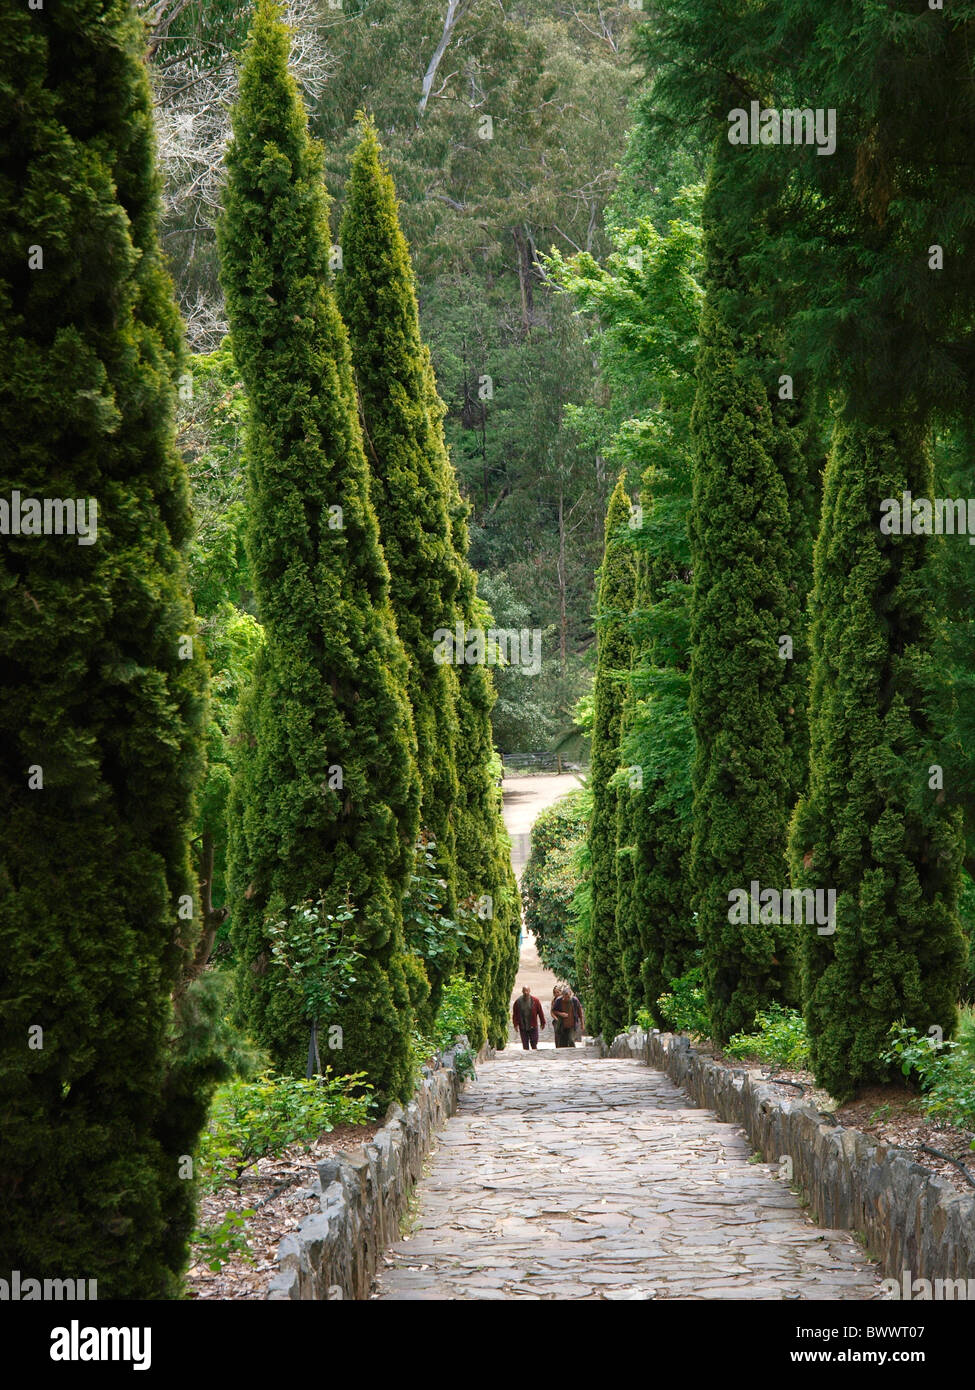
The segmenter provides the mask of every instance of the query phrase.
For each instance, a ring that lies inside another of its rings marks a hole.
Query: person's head
[[[527,986],[522,986],[522,995],[525,997],[530,997],[530,988]]]

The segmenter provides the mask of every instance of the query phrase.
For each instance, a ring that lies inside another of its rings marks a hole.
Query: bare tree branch
[[[154,117],[160,166],[164,181],[164,239],[176,228],[201,233],[204,244],[209,243],[222,200],[225,149],[230,135],[230,111],[237,97],[237,55],[215,41],[191,42],[166,32],[190,0],[137,0],[137,5],[151,30],[150,57],[159,49],[158,58],[149,63],[154,95]],[[334,68],[334,60],[325,46],[321,0],[288,0],[284,17],[291,30],[290,68],[304,93],[313,101],[321,97]],[[227,329],[220,292],[214,285],[209,298],[199,288],[181,295],[181,307],[191,348],[197,352],[215,349]]]
[[[423,79],[421,96],[418,109],[418,119],[423,117],[438,68],[451,39],[458,20],[467,9],[470,0],[449,0],[441,37],[431,59]]]
[[[425,196],[431,198],[444,202],[454,209],[460,212],[468,212],[468,204],[463,204],[443,193],[433,192],[428,191]]]

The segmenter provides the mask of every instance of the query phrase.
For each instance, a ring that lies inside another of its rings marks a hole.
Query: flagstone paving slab
[[[599,1058],[593,1049],[580,1048],[530,1053],[512,1050],[478,1066],[478,1078],[466,1087],[419,1184],[414,1232],[388,1249],[373,1295],[380,1300],[445,1299],[869,1299],[879,1295],[879,1277],[849,1233],[816,1227],[771,1164],[752,1164],[750,1145],[741,1131],[697,1107],[664,1075],[635,1060]]]

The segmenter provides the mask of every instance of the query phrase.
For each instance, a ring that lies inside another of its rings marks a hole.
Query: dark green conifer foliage
[[[673,556],[641,549],[638,553],[632,633],[633,659],[627,702],[632,702],[632,716],[624,712],[621,748],[623,765],[640,771],[639,786],[631,788],[629,774],[620,792],[620,905],[618,925],[631,1022],[638,1008],[647,1007],[659,1025],[656,1001],[692,963],[697,943],[688,891],[688,860],[691,826],[690,766],[693,760],[693,732],[687,710],[689,585]],[[653,526],[652,470],[646,472],[642,497],[644,527]]]
[[[436,630],[453,630],[454,602],[459,576],[451,541],[446,477],[436,423],[430,419],[425,378],[427,364],[421,345],[414,278],[407,245],[400,227],[393,181],[383,162],[374,126],[368,122],[352,160],[339,239],[344,263],[335,283],[338,305],[348,332],[373,499],[390,576],[390,594],[399,633],[409,660],[408,690],[417,737],[419,772],[422,786],[421,825],[435,839],[438,870],[446,885],[443,912],[450,919],[456,914],[456,875],[454,859],[454,818],[458,791],[455,756],[456,728],[454,668],[434,661]],[[436,1010],[441,984],[454,963],[451,959],[426,961],[432,988],[430,1008]]]
[[[623,999],[623,1023],[635,1022],[635,1011],[643,1005],[640,969],[643,954],[636,907],[637,842],[635,825],[638,803],[642,790],[643,769],[638,763],[621,766],[616,774],[617,810],[616,837],[617,878],[616,917]],[[623,703],[620,715],[620,759],[624,760],[624,750],[631,739],[635,720],[637,697],[633,682],[629,680],[624,687]],[[634,587],[635,596],[639,586],[640,558],[633,557],[637,575]],[[638,659],[639,649],[633,641],[634,662]]]
[[[803,616],[810,561],[810,447],[793,401],[779,401],[766,345],[740,330],[734,310],[747,291],[739,267],[741,229],[734,235],[735,149],[719,137],[703,215],[706,267],[693,431],[697,441],[691,531],[693,561],[691,711],[697,741],[691,873],[704,949],[705,974],[715,1041],[725,1042],[734,1031],[751,1028],[756,1010],[771,1002],[797,1003],[793,927],[774,923],[749,925],[729,922],[729,893],[758,881],[762,888],[783,889],[786,879],[785,849],[789,816],[804,785],[808,744],[805,708],[806,650]]]
[[[930,784],[930,729],[924,712],[923,659],[933,640],[933,621],[926,566],[931,541],[920,535],[885,535],[880,532],[880,501],[910,492],[916,499],[931,495],[932,467],[922,432],[905,411],[896,429],[843,420],[837,425],[825,481],[822,526],[816,547],[813,597],[810,778],[808,792],[796,809],[791,838],[793,873],[798,886],[837,891],[835,933],[802,928],[803,989],[816,1080],[841,1100],[862,1085],[888,1078],[880,1059],[890,1025],[901,1019],[924,1034],[935,1024],[948,1036],[953,1029],[966,955],[956,908],[961,851],[960,816]]]
[[[336,1070],[364,1070],[382,1098],[405,1097],[410,1089],[410,1004],[402,957],[402,897],[412,865],[420,802],[403,649],[397,635],[358,421],[347,337],[336,306],[329,273],[330,238],[320,150],[309,138],[303,105],[288,69],[288,36],[273,5],[261,0],[243,62],[220,240],[222,269],[235,355],[249,399],[249,556],[266,637],[240,727],[245,754],[233,791],[230,876],[241,993],[247,1020],[280,1067],[304,1070],[309,1027],[296,988],[270,960],[266,923],[303,901],[323,897],[328,911],[350,902],[363,953],[350,999],[336,1018],[319,1021],[343,1029],[343,1047],[329,1059]]]
[[[0,773],[4,826],[0,855],[0,1112],[0,1265],[29,1277],[68,1275],[97,1279],[99,1297],[152,1299],[176,1296],[194,1214],[194,1184],[180,1175],[180,1157],[193,1151],[207,1107],[205,1039],[195,1036],[196,1061],[186,1064],[182,1024],[171,1000],[199,930],[188,843],[202,759],[206,677],[188,590],[182,551],[190,530],[186,474],[175,446],[174,411],[183,335],[157,241],[158,194],[150,92],[142,63],[143,29],[122,0],[63,0],[38,10],[6,4],[0,26],[0,194],[5,232],[0,252],[0,435],[3,441],[0,498],[95,499],[97,528],[90,545],[69,534],[4,535],[0,552]]]
[[[520,900],[511,861],[511,847],[501,814],[500,761],[494,753],[491,714],[496,695],[491,673],[483,664],[459,665],[456,705],[458,725],[457,750],[458,795],[456,825],[457,896],[469,937],[464,973],[477,982],[482,1031],[476,1042],[503,1048],[507,1043],[510,1002],[519,958]],[[451,537],[458,569],[458,588],[455,600],[455,617],[468,629],[482,627],[490,619],[485,606],[477,597],[477,576],[467,561],[469,538],[467,519],[469,508],[462,498],[445,447],[443,453],[450,506]],[[436,436],[442,440],[443,404],[436,392],[432,366],[428,363],[428,405]]]
[[[634,602],[636,569],[634,548],[621,533],[629,526],[630,504],[622,474],[611,496],[606,514],[604,558],[600,574],[596,617],[598,650],[595,676],[590,781],[593,791],[593,811],[590,834],[592,912],[588,950],[589,973],[587,1028],[609,1041],[626,1022],[627,998],[617,920],[619,883],[617,849],[618,785],[614,777],[620,764],[621,721],[626,694],[625,678],[632,662],[632,641],[627,624]]]

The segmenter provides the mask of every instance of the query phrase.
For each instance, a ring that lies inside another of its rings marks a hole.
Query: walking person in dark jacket
[[[583,1016],[581,1003],[569,986],[559,986],[552,1007],[553,1026],[556,1034],[556,1047],[575,1047],[575,1031],[581,1031],[583,1024]]]
[[[570,993],[565,986],[557,986],[551,1012],[555,1037],[555,1044],[557,1048],[572,1045],[570,1041],[571,1036],[572,1016],[570,1000]]]
[[[523,986],[520,996],[515,999],[512,1010],[512,1025],[519,1030],[524,1050],[537,1050],[539,1027],[545,1028],[545,1019],[541,1004],[537,997],[532,995],[528,986]]]

